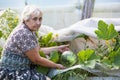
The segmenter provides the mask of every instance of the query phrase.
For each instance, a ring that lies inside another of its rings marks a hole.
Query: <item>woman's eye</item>
[[[42,19],[42,17],[40,17],[39,20],[40,22]]]
[[[37,17],[33,18],[34,21],[38,20],[37,19]]]
[[[40,22],[42,19],[42,17],[39,18],[35,17],[32,19],[35,21],[39,20]]]

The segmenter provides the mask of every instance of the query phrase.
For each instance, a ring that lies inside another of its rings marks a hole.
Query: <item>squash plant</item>
[[[107,54],[104,55],[101,61],[101,63],[102,63],[107,66],[107,67],[112,68],[118,69],[120,66],[120,41],[119,43],[120,39],[119,34],[114,28],[114,25],[112,24],[108,25],[108,24],[101,20],[98,22],[98,30],[95,31],[96,35],[97,35],[98,39],[103,40],[104,40],[106,41],[106,45],[108,49],[105,50],[107,50]]]
[[[57,42],[53,41],[53,34],[54,33],[51,32],[47,33],[47,34],[40,37],[39,36],[37,32],[36,34],[38,38],[38,42],[41,48],[42,47],[48,47],[57,46],[58,45]],[[59,56],[58,51],[52,51],[50,54],[49,59],[54,62],[58,62],[59,58]],[[40,51],[39,53],[42,57],[43,54],[45,56],[44,52]]]
[[[90,49],[85,49],[87,50],[82,50],[77,53],[78,58],[79,62],[79,64],[86,67],[93,68],[95,67],[96,61],[99,61],[100,59],[100,57],[96,54],[94,50]]]
[[[95,65],[96,63],[100,63],[106,66],[108,70],[115,69],[119,69],[120,67],[120,33],[118,32],[114,29],[114,25],[112,24],[108,25],[108,24],[101,20],[98,23],[98,30],[95,30],[95,32],[99,41],[103,40],[104,42],[105,40],[106,44],[102,44],[100,43],[96,44],[97,46],[97,48],[95,49],[91,49],[87,47],[83,50],[82,50],[77,53],[78,59],[78,64],[82,65],[84,67],[88,68],[92,68],[94,70],[96,68]],[[80,71],[76,74],[76,71],[72,70],[71,71],[71,72],[68,71],[61,74],[56,75],[58,76],[53,77],[53,80],[59,80],[63,79],[66,80],[70,80],[72,76],[72,80],[87,80],[85,79],[81,79],[81,77],[76,75],[80,75],[82,74],[84,77],[85,78],[89,76],[91,77],[92,76],[97,76],[95,75],[89,75],[93,73],[82,73],[85,70]],[[79,68],[77,71],[80,70]],[[87,76],[84,76],[85,75]]]
[[[38,41],[40,46],[42,47],[46,47],[57,46],[57,42],[53,41],[53,34],[54,33],[50,32],[49,33],[40,37],[38,37]],[[38,36],[39,36],[39,35],[38,34]]]
[[[53,34],[54,33],[50,32],[40,37],[39,36],[38,32],[36,32],[36,34],[38,38],[38,42],[41,48],[42,47],[48,47],[57,46],[58,45],[57,42],[53,41],[53,37],[54,39]],[[59,59],[60,56],[58,51],[54,51],[50,52],[50,53],[49,57],[47,54],[47,57],[43,51],[39,51],[40,56],[41,56],[50,60],[56,63],[60,60]],[[48,73],[49,69],[49,68],[38,65],[37,64],[36,70],[37,68],[37,71],[46,75]]]

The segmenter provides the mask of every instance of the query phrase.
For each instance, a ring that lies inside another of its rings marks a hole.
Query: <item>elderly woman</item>
[[[40,48],[38,44],[37,37],[36,39],[35,31],[36,31],[40,28],[42,21],[42,13],[39,8],[38,8],[34,6],[26,6],[22,13],[22,21],[13,31],[8,38],[4,47],[2,54],[0,68],[0,80],[50,80],[49,78],[44,75],[37,72],[31,65],[35,64],[47,67],[53,68],[57,68],[61,69],[66,68],[63,65],[59,64],[57,64],[47,59],[40,56],[39,54],[39,50],[42,50],[44,53],[49,54],[50,51],[57,50],[64,51],[69,46],[67,45],[63,45],[54,47],[44,48]]]

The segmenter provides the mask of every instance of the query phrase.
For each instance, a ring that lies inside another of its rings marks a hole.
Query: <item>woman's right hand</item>
[[[66,69],[64,68],[66,67],[61,64],[57,64],[56,68],[61,69]]]

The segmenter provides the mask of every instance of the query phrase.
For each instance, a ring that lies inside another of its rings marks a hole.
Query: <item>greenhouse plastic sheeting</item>
[[[120,31],[120,18],[88,18],[90,19],[86,19],[79,21],[72,25],[66,28],[60,29],[61,30],[56,30],[51,27],[42,25],[39,31],[40,35],[43,34],[45,34],[49,32],[53,32],[54,34],[58,34],[58,37],[55,38],[55,41],[62,42],[66,41],[70,41],[76,38],[78,35],[83,34],[90,36],[94,38],[96,38],[96,35],[94,31],[97,30],[98,25],[98,21],[101,20],[102,20],[108,24],[113,24],[114,25],[116,30],[119,31]]]
[[[48,76],[51,78],[52,78],[59,74],[66,72],[70,70],[78,69],[78,68],[89,72],[99,77],[103,77],[107,76],[111,77],[109,76],[116,77],[120,77],[120,70],[116,69],[118,70],[111,70],[106,67],[102,65],[97,63],[95,68],[93,69],[85,67],[86,66],[76,65],[65,69],[59,70],[61,69],[51,69],[47,75]]]

